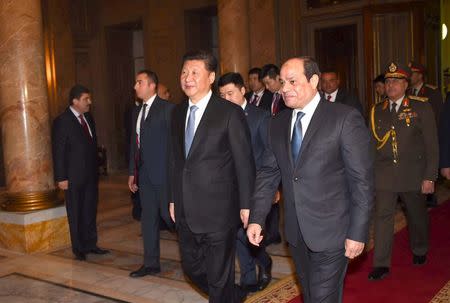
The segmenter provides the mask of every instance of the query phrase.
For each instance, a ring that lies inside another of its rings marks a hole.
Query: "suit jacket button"
[[[296,182],[299,181],[299,177],[294,177],[294,181]]]

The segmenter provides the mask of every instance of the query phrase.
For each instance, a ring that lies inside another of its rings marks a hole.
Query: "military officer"
[[[426,72],[426,68],[421,64],[411,61],[408,65],[412,72],[410,80],[410,86],[408,90],[407,95],[412,99],[419,99],[420,101],[424,101],[429,102],[433,110],[437,125],[443,105],[443,99],[441,94],[438,88],[429,84],[425,84],[424,80]]]
[[[410,99],[417,99],[421,101],[429,102],[433,110],[436,122],[436,125],[439,125],[439,118],[440,118],[443,106],[443,99],[441,94],[437,87],[424,83],[424,79],[426,72],[426,68],[421,64],[417,63],[411,60],[408,65],[412,72],[410,82],[410,86],[408,90],[408,94]],[[428,207],[437,207],[437,197],[433,194],[429,194],[426,199]]]
[[[438,160],[438,149],[436,125],[432,109],[429,103],[409,98],[406,94],[408,86],[408,79],[411,73],[409,68],[391,62],[385,75],[386,100],[372,107],[371,114],[371,126],[372,134],[376,144],[375,171],[376,203],[375,210],[375,233],[373,271],[368,275],[369,280],[380,280],[390,273],[391,253],[394,229],[394,219],[398,196],[405,204],[410,237],[410,246],[413,253],[413,265],[424,265],[428,249],[428,219],[427,210],[423,194],[434,193],[434,182],[437,178]]]

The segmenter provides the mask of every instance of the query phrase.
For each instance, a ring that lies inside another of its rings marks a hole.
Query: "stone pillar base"
[[[33,212],[23,213],[16,213],[0,211],[0,247],[10,250],[26,253],[43,252],[47,251],[70,244],[70,238],[66,210],[64,206]]]

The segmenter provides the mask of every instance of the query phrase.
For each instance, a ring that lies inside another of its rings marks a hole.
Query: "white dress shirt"
[[[248,103],[246,99],[244,99],[244,101],[242,105],[241,106],[244,111],[245,111],[245,109],[247,105],[247,103]]]
[[[259,106],[260,103],[265,90],[264,88],[257,92],[258,93],[253,92],[253,94],[250,99],[251,102],[256,94],[257,97],[258,95],[258,98],[256,104],[253,105],[258,106]]]
[[[80,113],[78,113],[71,105],[70,108],[72,112],[75,116],[80,124],[82,124],[80,118],[79,119]],[[92,133],[91,128],[87,120],[84,115],[83,113],[84,120],[85,120],[88,127],[89,132],[91,136],[92,137],[93,137]]]
[[[330,94],[325,94],[325,99],[329,101],[331,102],[335,102],[338,91],[338,89],[336,90]],[[328,96],[330,96],[332,97],[328,100]]]
[[[198,108],[195,113],[194,136],[198,126],[201,120],[212,94],[212,93],[211,89],[206,95],[195,104],[189,98],[189,105],[186,116],[185,125],[185,130],[186,128],[189,117],[191,106],[195,105]]]
[[[316,94],[310,102],[302,109],[295,109],[292,111],[291,126],[291,139],[292,141],[292,136],[293,130],[297,117],[297,113],[301,111],[301,112],[305,113],[301,120],[302,128],[302,138],[305,138],[304,137],[313,115],[319,103],[321,98],[319,93],[317,92]]]
[[[398,112],[400,106],[403,99],[404,99],[405,95],[403,95],[403,96],[395,101],[390,100],[389,112],[392,106],[392,103],[396,103],[396,112]]]
[[[140,112],[137,119],[136,126],[136,132],[140,140],[140,125],[144,108],[143,104],[147,104],[144,120],[147,118],[149,111],[149,110],[153,103],[157,95],[155,94],[149,99],[143,102],[141,108]]]

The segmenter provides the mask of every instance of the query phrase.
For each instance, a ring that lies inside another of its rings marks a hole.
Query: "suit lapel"
[[[180,140],[179,144],[181,145],[181,149],[183,152],[183,159],[185,158],[184,155],[186,154],[185,151],[185,129],[186,117],[188,109],[188,101],[186,101],[182,103],[180,113],[179,111],[179,116],[177,120],[175,120],[179,122],[178,127],[179,136]]]
[[[343,103],[342,100],[343,96],[342,91],[342,89],[338,89],[338,93],[337,91],[335,102],[339,103]]]
[[[327,100],[321,99],[316,109],[313,114],[312,118],[310,122],[302,142],[298,158],[296,164],[295,162],[295,167],[296,167],[301,163],[304,156],[305,151],[307,148],[311,140],[316,132],[320,127],[321,126],[324,115],[324,102],[328,102]]]
[[[78,131],[81,135],[85,136],[85,134],[78,117],[75,116],[73,112],[72,112],[70,108],[69,109],[68,107],[67,112],[70,117],[70,119]]]
[[[294,163],[292,155],[291,142],[291,132],[292,109],[289,109],[285,111],[286,113],[286,117],[284,117],[284,121],[281,123],[282,127],[282,129],[280,133],[283,134],[283,141],[285,146],[284,146],[283,150],[285,150],[287,154],[285,158],[288,158],[290,163],[290,167],[294,168]]]

